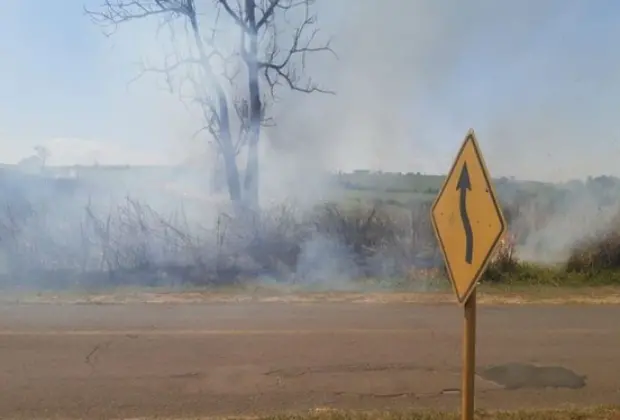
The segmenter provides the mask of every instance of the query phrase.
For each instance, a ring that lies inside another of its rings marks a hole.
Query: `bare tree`
[[[198,19],[203,15],[197,11],[196,0],[106,0],[98,10],[86,10],[95,22],[104,27],[114,29],[120,24],[141,18],[158,18],[161,26],[169,28],[174,37],[174,24],[180,20],[190,42],[190,48],[167,55],[163,66],[144,65],[142,74],[152,72],[163,74],[172,89],[175,80],[177,89],[181,90],[188,84],[191,88],[191,99],[201,107],[205,125],[200,131],[207,130],[212,136],[223,159],[230,198],[234,202],[244,201],[250,207],[258,206],[258,147],[261,125],[268,121],[265,111],[265,100],[261,100],[261,86],[265,87],[270,99],[276,100],[276,87],[283,85],[293,90],[308,93],[316,92],[333,93],[318,87],[311,79],[301,80],[299,69],[303,73],[307,54],[313,52],[332,52],[329,42],[314,46],[319,30],[315,28],[316,16],[310,12],[316,0],[210,0],[213,29],[204,31],[205,24]],[[234,22],[236,47],[227,48],[224,31],[218,27],[222,10]],[[247,148],[247,165],[242,189],[236,158],[243,148]],[[248,90],[243,89],[241,95],[235,95],[238,83],[245,74]],[[286,38],[291,41],[288,48],[282,50],[281,45]],[[292,24],[290,17],[296,15],[299,24]],[[233,135],[235,122],[239,129],[237,134]],[[222,74],[215,73],[214,68],[222,68]]]
[[[42,145],[38,145],[34,147],[34,148],[36,156],[40,159],[42,168],[45,168],[47,162],[51,154],[51,153],[48,148]]]
[[[224,159],[227,183],[230,197],[233,202],[240,202],[242,197],[239,174],[236,162],[236,155],[231,128],[231,119],[228,100],[222,75],[215,74],[213,67],[213,59],[226,59],[203,34],[194,0],[105,0],[98,10],[86,10],[95,23],[113,31],[121,24],[137,19],[158,18],[160,27],[167,27],[174,33],[173,24],[180,20],[190,43],[186,51],[176,51],[172,54],[167,55],[163,66],[144,65],[139,77],[145,73],[152,72],[163,74],[172,89],[173,80],[179,79],[180,88],[188,83],[192,88],[193,101],[201,107],[205,123],[204,129],[209,131],[216,143]],[[210,40],[213,41],[215,35],[213,33]]]
[[[316,26],[317,16],[311,11],[317,0],[218,0],[219,3],[236,24],[240,32],[240,56],[246,67],[249,102],[248,116],[247,163],[244,182],[244,194],[248,203],[258,205],[258,175],[259,171],[258,150],[261,126],[261,122],[265,121],[265,106],[261,98],[261,74],[263,78],[263,86],[267,88],[272,100],[276,98],[276,87],[283,85],[292,90],[307,93],[319,92],[324,93],[334,93],[319,87],[310,77],[303,80],[300,74],[304,72],[308,53],[328,52],[335,55],[328,38],[325,42],[317,42],[319,30]],[[290,39],[286,49],[281,45]]]

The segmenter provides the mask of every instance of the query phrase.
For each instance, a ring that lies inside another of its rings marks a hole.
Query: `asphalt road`
[[[323,407],[372,409],[421,407],[458,408],[460,387],[462,314],[455,305],[337,303],[309,304],[274,303],[210,304],[49,305],[0,305],[0,418],[115,418],[249,414]],[[486,408],[521,408],[620,403],[620,306],[528,306],[479,307],[477,405]]]

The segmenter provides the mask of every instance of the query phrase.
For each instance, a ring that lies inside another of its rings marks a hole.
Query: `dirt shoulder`
[[[5,294],[0,301],[6,303],[65,303],[88,304],[157,303],[169,304],[250,302],[261,303],[279,302],[302,303],[324,302],[345,303],[407,303],[430,304],[452,304],[456,302],[451,291],[428,292],[376,291],[306,291],[271,288],[256,288],[230,289],[194,290],[123,289],[100,291],[73,291],[26,293],[28,292]],[[478,290],[478,302],[483,305],[564,304],[620,304],[620,287],[587,287],[573,288],[551,287],[505,287],[481,286]]]
[[[211,420],[310,420],[372,420],[376,419],[389,420],[401,420],[405,419],[418,420],[457,420],[461,418],[459,412],[419,411],[373,412],[347,411],[324,409],[317,409],[302,413],[281,414],[276,416],[254,417],[233,417],[207,418]],[[478,410],[476,414],[476,419],[483,420],[565,420],[581,419],[600,420],[620,420],[620,407],[595,407],[593,408],[565,409],[561,410],[551,410],[493,411]],[[167,419],[171,420],[189,420],[191,419]],[[192,420],[201,420],[194,417]]]

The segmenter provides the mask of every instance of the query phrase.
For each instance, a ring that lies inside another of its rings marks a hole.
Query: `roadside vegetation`
[[[333,174],[326,200],[320,200],[311,208],[284,201],[267,208],[261,205],[259,148],[265,133],[277,133],[279,120],[287,113],[276,113],[274,106],[283,95],[335,94],[330,88],[315,80],[306,62],[316,58],[337,59],[329,33],[323,36],[315,0],[233,1],[198,2],[188,1],[111,0],[86,11],[93,23],[109,36],[117,36],[110,28],[146,24],[158,36],[159,54],[145,58],[137,76],[156,75],[203,120],[196,127],[196,138],[204,148],[195,157],[200,168],[210,168],[197,177],[214,179],[213,185],[198,187],[203,201],[211,200],[216,193],[227,196],[225,205],[183,199],[157,186],[169,183],[179,169],[86,167],[54,168],[46,165],[51,152],[40,146],[17,167],[0,167],[0,286],[53,289],[134,286],[183,286],[220,287],[279,284],[318,287],[325,290],[378,287],[424,291],[443,290],[447,284],[442,260],[430,225],[429,208],[443,181],[443,176],[417,173],[383,173],[364,170]],[[593,208],[575,210],[575,203],[588,203],[608,213],[620,209],[620,181],[614,177],[601,176],[559,185],[502,178],[495,182],[511,230],[482,281],[490,285],[616,285],[620,280],[616,270],[620,260],[620,242],[613,233],[620,230],[613,219],[599,233],[584,228],[584,217],[603,220]],[[557,260],[557,244],[548,243],[554,236],[561,237],[563,256]]]
[[[91,199],[89,186],[78,179],[66,201],[61,194],[49,201],[49,185],[34,187],[6,177],[0,186],[4,191],[4,207],[0,214],[0,285],[42,289],[85,288],[136,286],[166,287],[179,285],[209,287],[289,285],[321,290],[387,290],[430,291],[449,290],[443,263],[430,223],[430,209],[435,193],[414,190],[408,202],[388,202],[379,198],[388,183],[381,180],[384,175],[391,181],[405,177],[424,190],[442,182],[441,176],[424,179],[424,175],[365,174],[354,183],[356,176],[351,175],[343,187],[341,173],[334,185],[342,192],[340,201],[321,202],[310,208],[283,203],[256,211],[241,213],[222,208],[216,212],[215,223],[210,223],[200,214],[191,216],[182,205],[173,210],[152,205],[147,199],[125,197],[112,205],[102,205]],[[481,281],[489,289],[530,287],[591,287],[620,285],[620,217],[615,216],[578,239],[566,242],[564,260],[544,263],[521,257],[524,244],[545,251],[546,242],[535,243],[536,235],[556,221],[570,216],[562,213],[571,194],[578,198],[585,188],[608,213],[618,208],[611,196],[616,184],[601,189],[599,179],[569,187],[498,180],[497,184],[510,230]],[[347,197],[362,184],[366,182],[366,191],[377,198]],[[557,235],[563,234],[562,228],[554,228]],[[580,223],[569,219],[568,226]],[[164,196],[163,201],[176,201]]]

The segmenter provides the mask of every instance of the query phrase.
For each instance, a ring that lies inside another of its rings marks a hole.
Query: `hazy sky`
[[[604,173],[620,175],[620,118],[620,47],[620,3],[609,0],[588,1],[582,0],[470,0],[319,0],[319,22],[326,33],[334,34],[339,60],[317,56],[310,68],[313,78],[339,93],[335,96],[286,95],[279,108],[278,144],[287,144],[288,161],[316,161],[321,167],[346,170],[364,168],[402,171],[445,172],[468,128],[475,128],[493,175],[513,175],[520,178],[563,179]],[[187,142],[199,125],[174,95],[165,91],[162,83],[149,79],[126,86],[138,71],[136,62],[159,49],[151,25],[131,24],[109,39],[84,15],[83,6],[95,7],[101,0],[28,1],[1,0],[0,13],[0,161],[13,162],[32,153],[33,146],[45,143],[52,151],[51,163],[94,162],[172,162],[193,154]]]

